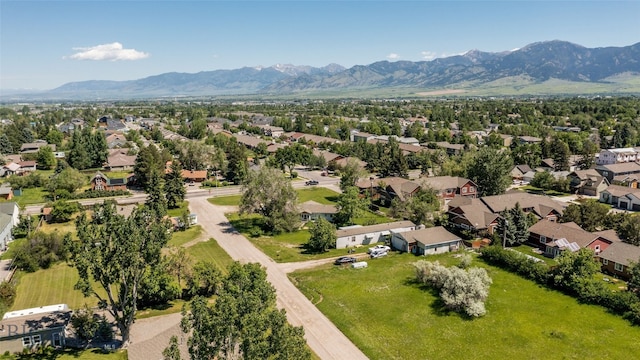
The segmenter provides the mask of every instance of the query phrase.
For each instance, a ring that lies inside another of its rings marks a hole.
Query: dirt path
[[[203,198],[197,199],[190,199],[190,207],[193,213],[198,214],[198,221],[208,236],[215,238],[220,245],[233,259],[243,262],[257,262],[266,268],[268,279],[276,290],[278,306],[286,310],[289,322],[296,326],[303,326],[305,330],[305,336],[310,347],[321,359],[348,359],[355,360],[368,358],[293,285],[281,267],[259,250],[250,242],[231,227],[224,214],[229,209],[212,205]],[[325,259],[321,261],[332,261]]]

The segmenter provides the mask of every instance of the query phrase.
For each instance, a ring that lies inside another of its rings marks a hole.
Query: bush
[[[0,283],[0,308],[8,309],[12,306],[15,299],[16,293],[16,288],[14,284],[10,282],[4,281]]]
[[[67,250],[65,246],[65,242],[70,241],[70,233],[63,234],[53,233],[48,234],[41,232],[35,232],[24,242],[16,249],[14,260],[14,265],[19,268],[27,272],[33,272],[41,268],[48,268],[57,261],[66,260],[67,256]]]

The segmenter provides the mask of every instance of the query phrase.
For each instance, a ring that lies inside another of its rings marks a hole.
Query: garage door
[[[620,201],[619,203],[619,207],[622,209],[627,209],[628,207],[628,202],[624,201]]]
[[[632,210],[636,211],[640,211],[640,204],[633,204],[632,206]]]

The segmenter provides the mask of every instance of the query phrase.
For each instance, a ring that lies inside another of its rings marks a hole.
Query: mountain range
[[[396,92],[411,94],[462,92],[469,94],[498,94],[509,94],[515,91],[535,93],[587,93],[591,89],[612,93],[640,93],[640,43],[623,47],[588,48],[568,42],[556,40],[534,43],[517,50],[494,53],[472,50],[464,54],[427,61],[381,61],[366,65],[357,65],[347,69],[334,63],[321,68],[278,64],[270,67],[243,68],[231,70],[204,71],[197,73],[180,73],[172,72],[130,81],[87,81],[67,83],[55,89],[34,95],[39,98],[76,99],[101,99],[216,96],[233,95],[262,96],[295,96],[319,94],[352,94],[359,91],[381,94]]]

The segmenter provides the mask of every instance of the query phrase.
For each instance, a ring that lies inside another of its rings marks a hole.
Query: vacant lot
[[[192,246],[187,248],[187,253],[194,257],[198,261],[206,261],[214,263],[223,273],[226,273],[228,265],[232,264],[233,259],[221,248],[215,239],[211,238],[208,241],[200,242]]]
[[[317,269],[297,272],[290,275],[293,281],[370,359],[580,359],[595,358],[625,359],[640,352],[640,329],[617,316],[609,314],[601,307],[580,304],[574,299],[560,293],[542,288],[531,282],[497,268],[486,265],[479,259],[474,259],[472,266],[481,266],[487,269],[493,280],[487,305],[487,316],[471,320],[443,308],[436,294],[413,281],[414,275],[411,263],[421,259],[410,254],[391,254],[386,258],[371,260],[367,269],[355,269],[327,265]],[[458,263],[450,254],[427,258],[450,264]]]

